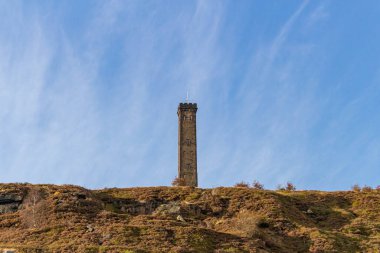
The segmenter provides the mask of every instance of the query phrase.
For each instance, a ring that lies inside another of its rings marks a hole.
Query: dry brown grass
[[[68,185],[64,186],[17,184],[0,184],[0,196],[21,196],[22,202],[18,210],[0,214],[0,247],[16,248],[21,252],[186,252],[261,252],[322,252],[375,252],[380,246],[380,191],[364,191],[330,192],[306,191],[282,191],[278,192],[241,187],[221,187],[213,189],[203,189],[188,187],[154,187],[98,190],[92,191],[79,187]],[[163,210],[158,216],[155,210]],[[176,220],[179,214],[184,220]]]

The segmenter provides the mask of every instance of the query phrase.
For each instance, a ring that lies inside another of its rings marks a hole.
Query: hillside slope
[[[341,192],[298,191],[294,192],[257,190],[244,188],[226,188],[202,189],[186,187],[160,187],[90,190],[75,186],[38,185],[22,184],[0,184],[0,249],[10,248],[18,252],[250,252],[380,252],[380,191],[356,192],[351,191]]]

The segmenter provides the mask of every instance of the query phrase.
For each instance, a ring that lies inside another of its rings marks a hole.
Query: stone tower
[[[180,103],[177,110],[179,127],[178,128],[178,178],[183,179],[186,186],[191,186],[198,187],[197,166],[197,153],[196,130],[196,121],[197,103]]]

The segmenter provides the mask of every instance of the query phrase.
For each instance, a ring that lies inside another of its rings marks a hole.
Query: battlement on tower
[[[180,103],[178,107],[178,110],[187,110],[185,109],[191,110],[195,110],[196,112],[197,108],[197,103]]]

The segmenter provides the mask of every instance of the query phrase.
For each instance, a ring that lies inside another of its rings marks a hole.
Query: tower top
[[[192,108],[197,109],[197,103],[180,103],[178,107],[181,108]]]
[[[178,111],[189,110],[194,110],[196,112],[198,108],[197,107],[197,103],[180,103],[178,107]]]

